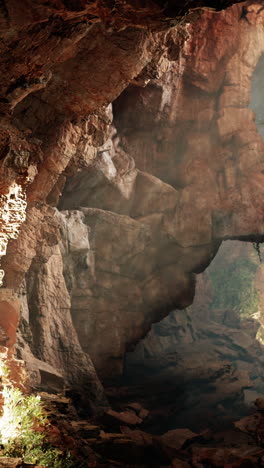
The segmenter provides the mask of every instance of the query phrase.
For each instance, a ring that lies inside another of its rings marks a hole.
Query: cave
[[[249,467],[264,466],[263,312],[264,175],[264,137],[263,122],[264,10],[261,1],[214,0],[184,1],[139,0],[135,1],[29,0],[23,3],[7,0],[0,5],[1,41],[0,162],[0,467],[95,468],[158,468]]]
[[[264,383],[262,375],[263,344],[262,335],[262,283],[263,267],[258,254],[251,244],[239,241],[226,241],[221,246],[216,256],[208,268],[197,277],[196,292],[193,304],[186,309],[173,311],[162,321],[153,325],[148,335],[131,351],[127,352],[120,394],[123,398],[123,402],[133,394],[133,386],[135,394],[153,410],[153,415],[146,422],[150,431],[160,433],[185,426],[198,433],[210,428],[216,432],[232,426],[233,421],[238,420],[247,414],[257,398],[261,397]],[[118,404],[118,391],[113,400]],[[110,385],[109,392],[113,391]]]

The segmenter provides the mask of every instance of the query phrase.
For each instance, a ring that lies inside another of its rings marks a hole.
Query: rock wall
[[[101,148],[93,165],[74,174],[69,174],[59,205],[60,210],[81,209],[91,230],[91,246],[94,253],[94,280],[86,276],[87,284],[83,283],[84,272],[75,275],[75,283],[80,278],[83,291],[72,289],[72,316],[83,347],[91,356],[101,375],[110,376],[120,367],[123,352],[146,332],[152,322],[158,320],[175,306],[180,309],[192,301],[194,281],[193,275],[207,266],[218,248],[220,239],[233,238],[261,239],[263,211],[259,202],[262,183],[256,188],[262,176],[263,142],[254,123],[254,115],[249,107],[251,86],[250,77],[262,52],[262,28],[257,6],[250,6],[247,21],[241,16],[241,8],[235,7],[218,15],[208,13],[187,29],[183,48],[179,57],[168,55],[155,65],[155,79],[142,74],[139,82],[130,85],[114,103],[111,139]],[[203,55],[200,51],[203,31],[210,29],[213,33],[203,47]],[[255,55],[249,64],[245,55],[251,47]],[[87,320],[95,312],[92,323]],[[221,27],[221,35],[216,34]],[[242,78],[249,75],[248,81]]]
[[[222,240],[228,238],[263,240],[263,210],[262,205],[264,144],[255,124],[253,111],[249,108],[252,75],[264,49],[263,32],[264,15],[260,4],[251,2],[235,5],[221,12],[194,9],[182,20],[187,8],[179,4],[157,2],[117,3],[115,10],[109,2],[49,2],[28,2],[27,12],[9,0],[1,11],[3,26],[3,96],[1,100],[3,147],[1,155],[1,193],[6,197],[15,181],[27,194],[27,218],[17,240],[9,242],[7,254],[2,260],[6,286],[22,297],[20,352],[31,370],[32,383],[59,385],[61,379],[71,386],[77,381],[87,387],[93,382],[98,401],[103,402],[102,389],[92,365],[90,356],[101,378],[105,378],[121,372],[124,352],[148,332],[152,323],[161,319],[171,310],[188,306],[194,297],[195,274],[205,269],[215,254]],[[2,231],[13,221],[2,215]],[[227,7],[228,3],[216,2],[216,8]]]

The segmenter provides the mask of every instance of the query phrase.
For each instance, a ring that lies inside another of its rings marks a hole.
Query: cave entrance
[[[262,374],[263,359],[264,290],[263,286],[264,266],[259,257],[264,255],[261,246],[258,251],[250,243],[235,241],[225,241],[213,261],[206,271],[197,277],[196,295],[193,305],[184,310],[174,311],[162,321],[153,325],[147,337],[137,345],[134,351],[126,354],[125,370],[122,385],[126,386],[128,394],[124,393],[124,398],[136,398],[147,407],[152,409],[146,430],[158,433],[178,427],[186,427],[197,432],[208,428],[221,429],[246,414],[254,401],[264,391],[264,382]]]
[[[263,98],[264,94],[264,83],[263,79],[264,67],[264,54],[262,54],[259,60],[252,76],[251,95],[251,99],[249,107],[255,112],[256,116],[256,124],[259,132],[263,139],[264,137],[264,102]]]

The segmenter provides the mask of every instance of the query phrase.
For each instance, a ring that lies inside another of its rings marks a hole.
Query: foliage
[[[20,390],[9,384],[5,384],[3,389],[4,405],[2,415],[0,419],[0,436],[3,447],[2,455],[13,457],[22,457],[26,463],[35,463],[50,468],[75,468],[79,466],[69,453],[64,454],[47,442],[45,432],[48,425],[48,421],[39,396],[35,395],[24,395]]]
[[[257,268],[257,264],[249,258],[239,257],[231,263],[226,263],[220,268],[210,271],[210,280],[211,278],[213,292],[210,307],[212,309],[231,309],[235,311],[243,318],[248,318],[253,316],[258,313],[259,301],[259,294],[254,285],[254,279]]]
[[[4,445],[10,443],[19,437],[19,449],[24,457],[27,447],[30,449],[40,442],[42,433],[34,432],[33,425],[42,426],[46,424],[46,419],[42,410],[39,397],[34,395],[28,396],[24,396],[20,390],[11,386],[9,387],[5,386],[3,390],[4,405],[3,412],[0,422],[1,441]]]

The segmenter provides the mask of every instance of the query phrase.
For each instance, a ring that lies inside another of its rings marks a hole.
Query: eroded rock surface
[[[249,107],[251,96],[251,77],[264,50],[263,29],[264,15],[260,4],[251,2],[235,5],[223,11],[193,10],[183,21],[179,21],[187,7],[160,2],[125,3],[93,2],[29,2],[26,12],[21,5],[16,8],[10,0],[2,11],[2,49],[3,67],[1,108],[3,135],[0,175],[1,194],[7,198],[12,183],[19,183],[22,190],[27,192],[27,220],[23,225],[18,239],[9,242],[8,252],[1,262],[6,273],[5,285],[22,299],[20,354],[26,360],[35,384],[52,381],[52,385],[87,385],[92,387],[102,402],[102,389],[93,366],[103,379],[121,372],[124,353],[148,332],[153,322],[158,321],[174,308],[186,308],[194,298],[195,274],[206,269],[224,238],[261,240],[263,235],[263,166],[264,144],[255,122],[254,112]],[[8,231],[10,219],[2,216],[1,226]],[[23,215],[14,212],[14,223],[23,221]],[[229,2],[216,2],[216,8],[227,7]]]

